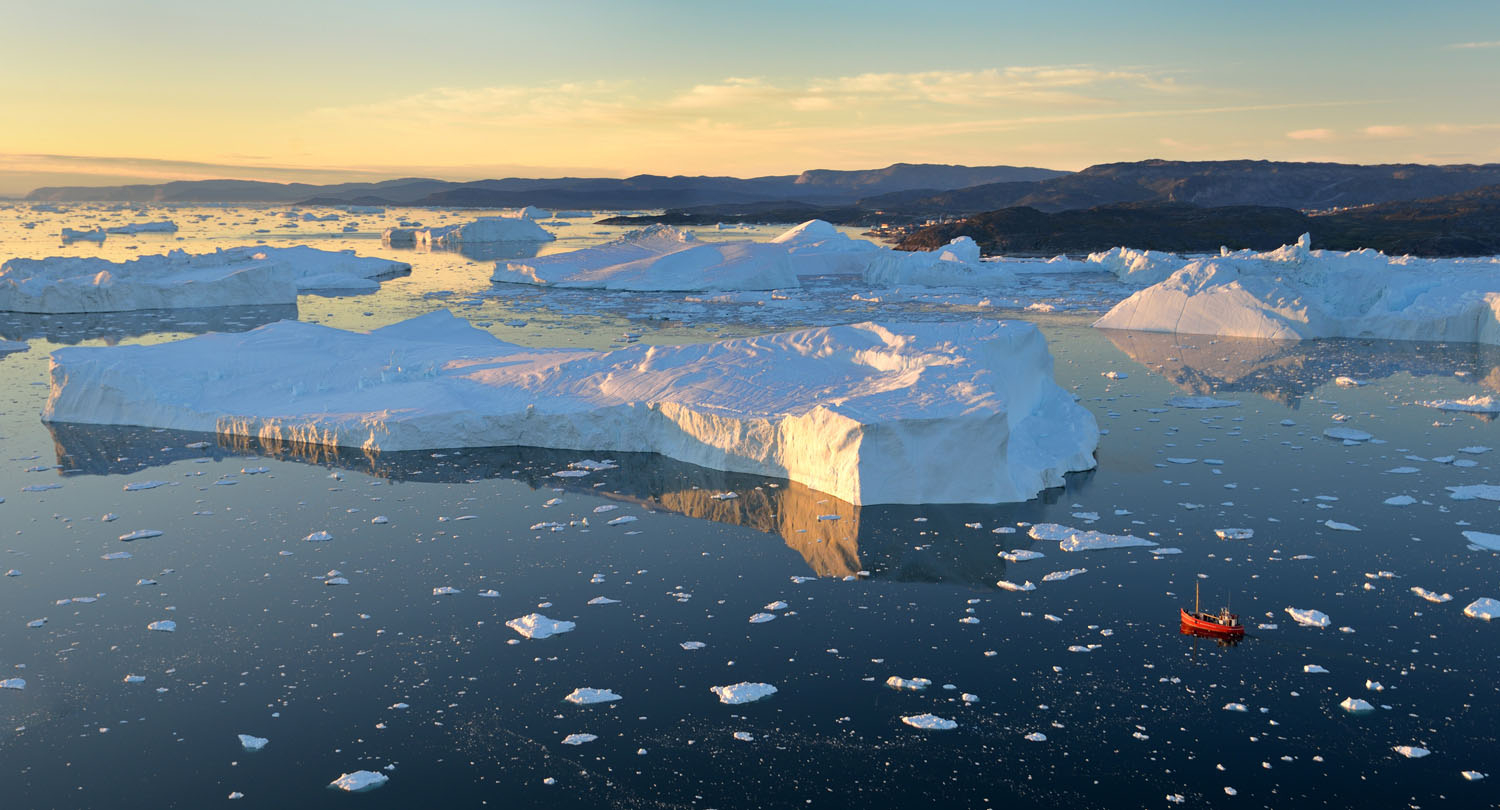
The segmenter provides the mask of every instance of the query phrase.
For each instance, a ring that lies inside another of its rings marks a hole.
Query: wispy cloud
[[[1374,138],[1400,138],[1411,137],[1414,133],[1411,127],[1398,125],[1373,125],[1365,127],[1361,131],[1364,135]]]
[[[1293,140],[1306,141],[1328,141],[1335,138],[1335,134],[1332,130],[1325,128],[1314,128],[1310,129],[1302,129],[1290,131],[1286,133],[1286,137]]]
[[[1448,49],[1461,50],[1496,48],[1500,48],[1500,40],[1494,40],[1492,41],[1482,41],[1455,43],[1444,46]]]

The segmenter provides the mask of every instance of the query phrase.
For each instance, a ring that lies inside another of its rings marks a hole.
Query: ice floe
[[[1487,597],[1480,597],[1465,607],[1463,612],[1467,616],[1488,621],[1500,617],[1500,600]]]
[[[545,257],[500,262],[491,278],[496,281],[559,287],[647,291],[749,291],[799,287],[804,275],[854,275],[875,285],[958,286],[990,285],[1012,276],[1001,264],[980,263],[978,246],[964,236],[936,251],[899,252],[865,240],[853,239],[822,220],[813,220],[794,227],[769,242],[739,241],[703,242],[691,233],[658,223],[602,245]]]
[[[1427,601],[1435,603],[1443,603],[1451,601],[1452,597],[1449,593],[1438,593],[1431,591],[1419,586],[1413,586],[1410,590],[1419,597]]]
[[[252,752],[256,752],[261,750],[269,743],[269,739],[245,734],[239,734],[238,738],[244,750]]]
[[[721,703],[728,704],[742,704],[760,700],[775,694],[778,690],[771,684],[751,682],[742,682],[731,685],[711,687],[710,691],[718,697]]]
[[[1400,754],[1405,757],[1414,759],[1427,756],[1432,752],[1428,749],[1421,746],[1403,745],[1393,747],[1395,752]]]
[[[1216,529],[1215,533],[1220,540],[1245,540],[1253,538],[1254,534],[1253,529],[1245,528],[1227,528],[1223,529]]]
[[[158,620],[150,623],[147,627],[148,630],[164,632],[175,632],[176,628],[176,622],[171,620]]]
[[[926,678],[916,678],[908,679],[897,676],[890,676],[886,681],[886,685],[896,689],[923,690],[930,686],[932,681]]]
[[[953,730],[959,725],[956,721],[944,718],[928,713],[900,717],[903,723],[912,727],[924,730]]]
[[[585,688],[581,687],[576,689],[563,699],[568,702],[580,705],[585,705],[617,701],[622,699],[622,696],[608,689]]]
[[[571,745],[575,746],[584,744],[598,740],[598,735],[586,733],[573,733],[566,736],[561,742],[565,745]]]
[[[1330,619],[1326,613],[1313,609],[1301,609],[1288,606],[1285,610],[1299,625],[1322,628],[1330,626]]]
[[[378,279],[411,271],[408,264],[385,259],[355,256],[352,251],[330,252],[303,246],[279,247],[252,246],[222,249],[213,253],[190,254],[180,251],[116,262],[90,257],[56,257],[41,259],[13,259],[0,265],[0,310],[37,313],[78,313],[242,305],[296,304],[298,292],[323,289],[370,290],[379,287]]]
[[[53,387],[44,416],[47,421],[143,425],[391,451],[434,447],[526,445],[650,452],[717,469],[787,477],[854,504],[1022,501],[1063,482],[1064,472],[1093,468],[1099,432],[1093,416],[1053,381],[1045,340],[1032,324],[1002,321],[901,325],[855,324],[679,347],[635,346],[611,352],[527,348],[505,343],[442,310],[365,334],[286,320],[242,334],[211,334],[167,344],[65,348],[53,352]]]
[[[528,639],[544,639],[554,635],[571,631],[577,626],[574,622],[561,620],[553,620],[539,613],[533,613],[525,616],[509,620],[506,625]]]
[[[1426,401],[1419,403],[1424,406],[1446,411],[1486,414],[1500,414],[1500,400],[1491,395],[1479,395],[1475,394],[1462,399],[1445,399]],[[1493,340],[1487,342],[1500,342]]]
[[[1500,551],[1500,534],[1489,533],[1471,530],[1466,530],[1461,533],[1469,543],[1476,547],[1488,550],[1496,551]]]
[[[429,247],[456,248],[465,245],[484,244],[500,242],[552,242],[557,238],[529,218],[514,216],[496,216],[476,219],[470,222],[416,230],[412,232],[411,240],[416,244]],[[389,230],[387,240],[396,245],[397,240],[390,238]]]
[[[1083,530],[1052,523],[1044,523],[1031,526],[1028,530],[1028,535],[1034,539],[1046,541],[1057,541],[1061,550],[1067,552],[1073,552],[1132,547],[1155,547],[1157,543],[1130,535],[1114,535],[1092,530]]]
[[[1344,710],[1351,713],[1374,712],[1374,706],[1367,701],[1359,698],[1347,697],[1338,705]]]
[[[366,770],[358,770],[351,773],[345,773],[329,784],[330,788],[352,793],[369,791],[380,787],[389,781],[389,777],[379,772]]]
[[[1141,278],[1151,284],[1115,306],[1094,325],[1103,328],[1293,340],[1313,338],[1356,337],[1500,344],[1500,261],[1493,259],[1427,259],[1392,257],[1369,249],[1344,253],[1311,249],[1311,239],[1305,233],[1298,243],[1265,253],[1241,251],[1186,262],[1164,279]]]

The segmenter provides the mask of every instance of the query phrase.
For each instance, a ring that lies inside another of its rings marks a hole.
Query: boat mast
[[[1195,610],[1194,612],[1195,616],[1201,611],[1199,595],[1201,581],[1195,579]]]

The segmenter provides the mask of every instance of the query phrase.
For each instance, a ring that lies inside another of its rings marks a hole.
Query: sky
[[[904,162],[1024,165],[1073,170],[1100,163],[1158,158],[1450,163],[1500,162],[1500,2],[1129,2],[1004,2],[781,2],[471,2],[135,0],[0,1],[0,195],[19,195],[39,185],[94,185],[224,177],[312,183],[419,176],[465,179],[518,176],[669,174],[755,176],[817,168],[858,169]]]

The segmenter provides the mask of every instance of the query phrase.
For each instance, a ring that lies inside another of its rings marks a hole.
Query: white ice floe
[[[617,701],[622,699],[622,696],[608,689],[585,688],[579,687],[565,697],[564,700],[579,705],[585,705]]]
[[[561,742],[565,745],[572,745],[576,746],[595,741],[599,738],[597,735],[585,733],[574,733],[566,736]]]
[[[485,244],[500,242],[553,242],[556,237],[528,218],[516,216],[496,216],[480,218],[466,223],[419,229],[412,232],[411,240],[416,244],[429,247],[456,248],[464,245]],[[387,240],[396,245],[399,232],[387,231]]]
[[[450,586],[440,586],[432,589],[432,595],[437,596],[461,594],[461,590]]]
[[[345,773],[329,784],[330,788],[352,793],[369,791],[380,787],[389,781],[389,777],[379,772],[366,770],[358,770],[351,773]]]
[[[1476,547],[1494,551],[1500,551],[1500,534],[1496,534],[1470,530],[1465,530],[1462,533],[1465,538],[1472,545]]]
[[[560,620],[553,620],[539,613],[533,613],[525,616],[509,620],[506,625],[528,639],[544,639],[554,635],[571,631],[577,626],[575,622]]]
[[[176,233],[179,229],[176,224],[168,220],[141,223],[135,223],[110,227],[104,229],[107,234],[128,235],[143,233]]]
[[[944,718],[928,713],[901,717],[902,723],[923,730],[953,730],[959,725],[956,721]]]
[[[1028,535],[1034,539],[1045,541],[1057,541],[1061,550],[1067,552],[1072,552],[1131,547],[1155,547],[1157,543],[1130,535],[1113,535],[1091,530],[1083,530],[1052,523],[1043,523],[1031,526],[1028,530]]]
[[[997,556],[1010,562],[1020,562],[1032,560],[1046,556],[1041,552],[1023,549],[1011,549],[1013,550],[999,552]]]
[[[1478,781],[1486,778],[1486,774],[1477,771],[1469,770],[1461,771],[1461,776],[1467,781]]]
[[[122,680],[122,682],[132,684],[144,682],[146,680],[145,676],[131,674],[127,674]]]
[[[930,686],[932,681],[926,678],[916,678],[908,679],[897,676],[891,676],[886,680],[886,685],[896,689],[923,690]]]
[[[256,752],[261,750],[269,743],[269,739],[245,734],[239,734],[238,738],[244,750],[252,752]]]
[[[162,536],[163,532],[159,530],[149,529],[142,529],[129,532],[118,537],[119,541],[128,542],[143,539],[147,539]]]
[[[778,691],[774,686],[764,683],[743,682],[726,686],[715,686],[710,689],[719,699],[722,704],[742,704],[760,700],[774,694]]]
[[[1327,428],[1323,431],[1323,435],[1333,439],[1344,441],[1361,442],[1367,441],[1373,438],[1373,435],[1367,432],[1353,428],[1340,426]]]
[[[1001,264],[979,262],[979,249],[972,239],[962,237],[935,252],[896,251],[865,240],[851,238],[822,220],[812,220],[791,229],[770,242],[736,241],[701,242],[691,233],[659,223],[595,247],[538,258],[501,261],[491,277],[495,281],[561,287],[648,291],[749,291],[799,287],[802,275],[854,275],[874,285],[959,286],[988,286],[1013,277]]]
[[[48,421],[142,425],[390,451],[440,447],[525,445],[655,452],[701,466],[791,479],[854,504],[1022,501],[1063,482],[1063,473],[1092,468],[1099,432],[1093,416],[1053,381],[1051,358],[1041,333],[1030,323],[978,320],[953,324],[847,325],[679,347],[635,346],[610,352],[569,349],[532,349],[505,343],[442,310],[367,333],[348,332],[304,322],[283,321],[240,334],[211,334],[167,344],[64,348],[53,352],[53,390],[43,417]]]
[[[1347,697],[1338,705],[1344,710],[1351,713],[1374,712],[1374,706],[1367,701],[1359,698]]]
[[[1140,280],[1150,283],[1094,323],[1102,328],[1294,340],[1313,338],[1350,337],[1489,343],[1500,343],[1500,259],[1424,259],[1388,256],[1370,249],[1345,253],[1310,250],[1310,237],[1305,233],[1298,243],[1265,253],[1242,251],[1186,262],[1165,278],[1146,277]]]
[[[1493,598],[1481,597],[1465,607],[1463,612],[1467,616],[1488,621],[1500,617],[1500,602]]]
[[[56,257],[41,259],[13,259],[0,265],[0,310],[41,313],[94,312],[242,305],[296,304],[298,292],[323,289],[372,290],[379,287],[378,279],[409,272],[411,265],[385,259],[355,256],[352,251],[330,252],[303,246],[279,247],[254,246],[231,248],[204,254],[190,254],[180,251],[116,262],[90,257]]]
[[[1443,603],[1451,601],[1452,597],[1449,593],[1438,593],[1431,591],[1419,586],[1415,586],[1410,589],[1412,593],[1427,601],[1435,603]]]
[[[1330,626],[1330,619],[1326,613],[1313,609],[1301,609],[1289,606],[1284,610],[1299,624],[1305,626],[1323,628]]]
[[[313,542],[324,542],[332,540],[333,536],[328,531],[320,530],[312,533],[303,538],[304,541]]]
[[[1417,499],[1413,497],[1405,495],[1401,495],[1388,498],[1382,502],[1386,505],[1401,507],[1408,506],[1416,503]]]
[[[1171,407],[1186,409],[1213,409],[1235,407],[1241,404],[1239,400],[1222,400],[1207,396],[1177,396],[1167,400],[1165,404]]]
[[[1248,708],[1244,704],[1236,702],[1232,702],[1224,705],[1222,709],[1227,711],[1242,712],[1248,712]]]
[[[1222,540],[1245,540],[1253,538],[1254,534],[1253,529],[1245,528],[1226,528],[1224,529],[1216,529],[1215,534]]]
[[[588,600],[587,604],[589,605],[596,606],[614,604],[619,604],[621,600],[618,600],[602,596],[598,596]]]
[[[1500,501],[1500,486],[1494,485],[1466,485],[1462,486],[1451,486],[1445,487],[1450,493],[1450,498],[1454,500],[1471,500],[1478,499],[1490,501]]]
[[[1359,532],[1361,529],[1351,524],[1336,521],[1330,520],[1323,521],[1323,525],[1332,530],[1351,532]]]
[[[1455,400],[1448,399],[1425,401],[1419,403],[1424,406],[1446,411],[1488,414],[1500,414],[1500,398],[1490,395],[1475,395]],[[1486,342],[1495,343],[1500,341],[1491,340]]]
[[[176,621],[168,620],[158,620],[150,623],[147,627],[148,630],[164,632],[175,632],[176,628]]]
[[[9,678],[0,680],[0,689],[24,690],[26,686],[26,681],[22,678]]]
[[[1045,734],[1041,732],[1032,732],[1025,735],[1024,738],[1029,741],[1036,742],[1043,742],[1047,740],[1047,738]]]
[[[1405,757],[1414,759],[1427,756],[1432,752],[1428,749],[1420,746],[1402,745],[1400,746],[1395,746],[1393,750]]]
[[[1042,577],[1042,582],[1053,582],[1066,580],[1087,572],[1086,568],[1076,568],[1067,570],[1050,572]]]
[[[688,641],[686,642],[681,642],[679,646],[684,650],[691,651],[702,649],[706,647],[705,643],[697,641]]]
[[[1320,665],[1312,664],[1308,664],[1303,667],[1304,673],[1311,674],[1328,674],[1328,670]]]
[[[130,492],[148,490],[167,485],[168,482],[156,480],[149,481],[129,482],[123,486],[123,491]]]
[[[750,616],[748,620],[749,623],[758,624],[769,622],[777,618],[776,614],[764,612],[759,612]]]
[[[1017,592],[1030,591],[1036,590],[1036,586],[1029,580],[1019,584],[1005,580],[998,580],[995,585],[1005,590]]]

